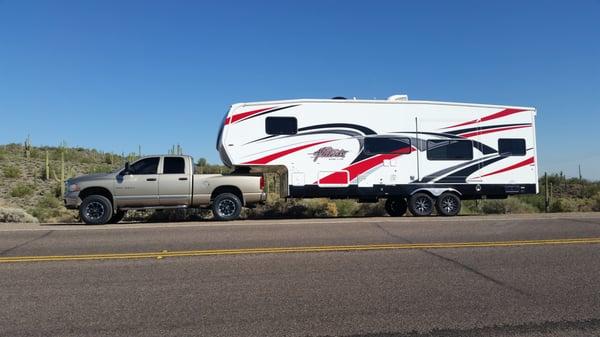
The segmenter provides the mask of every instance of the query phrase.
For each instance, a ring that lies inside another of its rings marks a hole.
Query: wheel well
[[[114,202],[113,197],[111,193],[108,189],[101,187],[90,187],[83,190],[79,193],[79,196],[82,201],[87,197],[91,195],[101,195],[109,199],[112,205],[114,206]]]
[[[455,194],[456,195],[460,198],[461,197],[461,193],[455,189],[451,188],[420,188],[415,190],[410,194],[412,195],[416,193],[420,192],[428,194],[433,198],[435,199],[441,195],[442,193],[446,193],[446,192]]]
[[[210,198],[211,202],[219,195],[225,193],[231,193],[237,196],[240,200],[243,206],[244,204],[244,200],[243,195],[241,191],[238,187],[226,185],[227,186],[220,186],[215,189],[212,193]]]

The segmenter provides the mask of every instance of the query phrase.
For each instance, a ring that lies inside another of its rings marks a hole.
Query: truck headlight
[[[78,184],[69,184],[68,187],[68,191],[71,192],[80,191],[80,188]]]

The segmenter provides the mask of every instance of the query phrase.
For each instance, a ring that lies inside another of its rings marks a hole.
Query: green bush
[[[33,195],[34,189],[34,187],[29,184],[19,183],[11,190],[10,195],[13,197],[22,197],[29,196]]]
[[[597,212],[600,211],[600,192],[598,192],[593,198],[592,206],[592,210]]]
[[[482,212],[485,214],[508,214],[531,213],[537,213],[538,209],[530,204],[523,201],[518,198],[511,197],[501,200],[482,200]]]
[[[7,178],[18,178],[21,176],[21,172],[19,168],[14,166],[5,166],[3,169],[4,176]]]
[[[37,223],[38,219],[27,213],[23,209],[10,207],[6,207],[0,206],[0,222],[5,222],[28,223]]]
[[[587,212],[593,210],[595,201],[593,199],[573,198],[555,198],[550,205],[550,212]]]
[[[338,216],[343,217],[347,217],[356,216],[356,213],[359,208],[359,204],[354,200],[346,199],[342,199],[344,200],[335,200],[333,201],[336,206]]]
[[[50,219],[59,217],[63,214],[64,208],[61,202],[51,194],[46,194],[37,202],[36,206],[30,209],[30,213],[35,217],[41,221],[46,221]]]

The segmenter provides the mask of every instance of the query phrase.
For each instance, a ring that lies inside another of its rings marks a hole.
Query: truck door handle
[[[154,178],[147,178],[146,181],[155,181],[158,179]]]
[[[184,181],[189,179],[186,177],[182,177],[177,180]]]

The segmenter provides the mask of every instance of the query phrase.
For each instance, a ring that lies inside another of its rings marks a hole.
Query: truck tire
[[[446,216],[454,216],[459,214],[461,207],[461,201],[459,197],[454,193],[448,192],[444,192],[437,198],[436,203],[436,208],[439,215]]]
[[[214,200],[212,206],[212,210],[215,220],[226,221],[234,220],[238,218],[241,212],[242,204],[240,200],[235,194],[229,193],[224,193],[217,195]]]
[[[115,224],[119,222],[123,219],[126,214],[126,211],[120,210],[118,210],[111,218],[108,222],[108,223],[113,224]]]
[[[105,224],[109,222],[113,215],[113,210],[111,202],[108,198],[100,195],[90,195],[84,199],[82,203],[79,208],[79,213],[80,217],[86,224],[93,225]]]
[[[402,216],[406,213],[407,209],[407,203],[405,199],[403,198],[388,198],[385,203],[385,208],[387,212],[390,216],[397,217]]]
[[[411,213],[415,216],[427,216],[431,215],[434,208],[434,200],[428,193],[419,192],[412,195],[409,199],[409,209]]]

